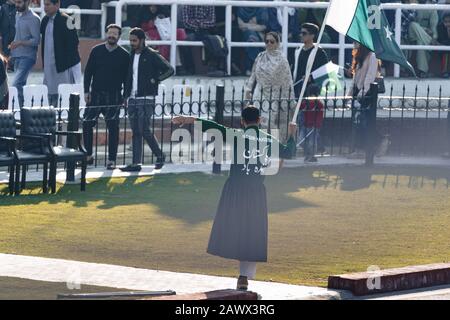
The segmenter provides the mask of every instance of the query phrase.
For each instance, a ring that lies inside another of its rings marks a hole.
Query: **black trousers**
[[[91,96],[91,101],[85,111],[83,118],[83,138],[85,147],[89,155],[92,156],[93,152],[93,130],[97,123],[99,115],[103,114],[108,131],[108,161],[116,161],[118,150],[119,139],[120,109],[120,105],[122,105],[123,101],[121,94],[117,93],[93,92]]]
[[[163,154],[158,142],[154,134],[150,128],[151,122],[151,118],[154,113],[155,103],[154,99],[136,99],[130,98],[128,101],[128,115],[132,131],[133,164],[138,164],[142,163],[143,145],[143,140],[145,140],[153,153],[157,158],[159,160],[163,158]]]
[[[352,107],[352,151],[365,151],[368,147],[367,143],[368,135],[367,136],[368,124],[368,115],[370,104],[371,97],[366,95],[358,100],[360,107]],[[357,99],[355,95],[354,97],[355,101]]]

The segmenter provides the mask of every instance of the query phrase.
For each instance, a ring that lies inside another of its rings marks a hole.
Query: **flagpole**
[[[308,83],[309,78],[311,74],[312,69],[318,49],[318,47],[320,43],[324,33],[325,27],[327,22],[327,18],[329,13],[329,9],[333,0],[331,0],[328,8],[327,9],[325,17],[321,27],[317,42],[315,46],[308,59],[305,75],[299,99],[297,103],[296,107],[292,121],[292,123],[296,123],[296,122],[301,105]]]

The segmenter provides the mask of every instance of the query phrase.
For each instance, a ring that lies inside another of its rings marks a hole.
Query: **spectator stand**
[[[289,49],[301,46],[297,41],[289,41],[289,12],[291,8],[308,10],[315,9],[326,10],[329,4],[325,2],[297,2],[275,1],[244,1],[221,0],[213,2],[215,7],[225,7],[225,37],[228,46],[227,69],[228,74],[231,75],[231,48],[237,48],[264,47],[264,42],[239,42],[232,39],[233,18],[233,8],[245,7],[280,8],[282,12],[282,49],[287,56]],[[211,6],[211,2],[206,0],[195,0],[191,1],[181,0],[121,0],[117,1],[102,1],[99,9],[81,9],[77,7],[61,8],[63,12],[81,17],[88,15],[100,16],[99,21],[102,39],[105,35],[105,26],[114,20],[120,25],[124,25],[123,18],[127,13],[127,6],[150,5],[163,5],[171,7],[170,15],[172,35],[177,35],[179,7],[185,5]],[[382,3],[381,8],[386,11],[396,41],[401,44],[401,49],[414,52],[423,51],[433,51],[440,55],[444,52],[450,52],[450,46],[435,42],[430,45],[420,45],[407,43],[406,39],[402,38],[403,13],[409,11],[437,11],[441,24],[445,10],[450,12],[450,4],[436,3],[417,4],[405,3],[393,3],[389,0],[389,3]],[[203,47],[202,41],[192,41],[178,40],[173,37],[169,40],[157,40],[149,41],[149,44],[157,46],[162,45],[170,46],[170,63],[175,68],[180,64],[176,50],[181,47]],[[340,35],[335,43],[324,43],[320,45],[326,50],[337,50],[338,54],[335,63],[344,66],[349,52],[352,48],[352,44],[347,42],[344,36]],[[43,1],[33,1],[32,10],[39,14],[44,15]],[[401,76],[399,65],[395,65],[393,74],[397,78]],[[115,11],[115,20],[108,16],[108,11]],[[128,44],[125,38],[120,44]]]
[[[288,8],[316,9],[327,9],[329,4],[325,2],[290,2],[256,1],[214,1],[214,6],[225,6],[225,36],[229,51],[233,48],[264,47],[264,42],[236,42],[232,41],[232,11],[233,7],[254,7],[283,8],[282,38],[283,50],[287,56],[288,49],[302,46],[297,42],[288,42]],[[185,0],[120,0],[115,3],[116,9],[116,23],[122,26],[123,8],[128,5],[148,4],[163,5],[171,5],[171,21],[172,35],[175,35],[177,28],[177,13],[179,5],[201,5],[210,6],[212,2],[205,0],[195,0],[186,2]],[[381,8],[386,10],[395,11],[395,29],[391,31],[394,33],[396,42],[401,43],[402,10],[434,10],[441,12],[450,10],[450,4],[415,4],[383,3]],[[152,45],[171,45],[170,62],[175,69],[176,66],[176,48],[179,46],[203,46],[202,42],[198,41],[179,41],[173,36],[171,40],[159,41],[148,41]],[[350,50],[354,47],[351,43],[347,43],[344,36],[340,34],[338,43],[334,43],[320,44],[324,49],[339,49],[338,64],[345,65],[345,56],[346,50]],[[426,46],[401,44],[402,50],[427,50],[450,51],[450,46],[442,46],[438,45]],[[229,54],[227,64],[228,74],[231,74],[231,54]],[[399,66],[395,65],[394,76],[399,78],[400,74]]]

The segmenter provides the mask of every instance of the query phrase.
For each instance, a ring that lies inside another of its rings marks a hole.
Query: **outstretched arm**
[[[172,123],[181,127],[185,125],[193,124],[196,120],[198,118],[194,117],[182,116],[177,116],[172,119]]]
[[[220,131],[225,137],[227,129],[228,130],[236,130],[225,126],[221,125],[216,122],[209,120],[201,119],[196,117],[184,116],[178,116],[180,117],[175,117],[172,121],[174,124],[182,126],[187,124],[188,125],[196,123],[194,122],[199,120],[202,124],[202,132],[206,132],[210,129],[216,129]]]

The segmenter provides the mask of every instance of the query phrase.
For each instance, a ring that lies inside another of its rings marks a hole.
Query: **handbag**
[[[160,36],[161,40],[170,40],[171,38],[171,22],[169,17],[165,18],[161,18],[157,17],[154,22]]]
[[[380,76],[376,78],[375,81],[378,85],[378,93],[380,94],[384,94],[386,91],[384,79],[384,77]]]

